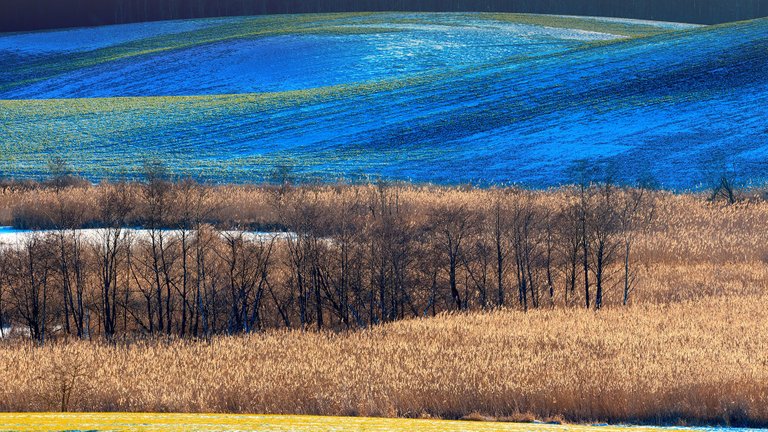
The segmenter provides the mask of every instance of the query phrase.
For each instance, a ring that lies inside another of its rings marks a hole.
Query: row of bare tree
[[[71,186],[52,184],[61,205],[39,211],[52,221],[53,230],[33,232],[0,247],[0,331],[27,334],[41,343],[53,337],[114,338],[153,336],[195,337],[252,332],[274,327],[341,329],[363,327],[404,318],[427,316],[446,311],[507,307],[532,308],[571,306],[601,309],[608,299],[617,304],[629,302],[635,283],[632,251],[636,237],[649,228],[654,216],[654,193],[604,184],[585,185],[554,194],[508,189],[494,190],[483,206],[448,198],[403,199],[399,186],[340,187],[330,196],[310,187],[273,187],[266,196],[285,233],[255,233],[236,223],[214,226],[209,215],[221,209],[216,189],[188,181],[171,183],[159,175],[139,184],[112,183],[93,188],[99,228],[82,230],[84,209],[66,204]],[[137,219],[138,208],[142,229],[127,229]]]

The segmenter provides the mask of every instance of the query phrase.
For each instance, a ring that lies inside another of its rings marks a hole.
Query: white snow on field
[[[12,34],[4,36],[0,33],[0,51],[10,51],[25,54],[48,54],[68,52],[83,52],[163,35],[176,34],[207,28],[233,21],[230,17],[229,19],[214,19],[154,22],[105,26],[101,27]]]
[[[588,19],[600,22],[615,23],[631,25],[645,25],[655,27],[662,29],[675,30],[681,30],[701,27],[701,25],[695,24],[671,22],[634,19],[624,18],[602,17],[590,17],[566,15],[557,15],[564,18]]]
[[[326,28],[327,32],[245,37],[114,60],[102,59],[89,67],[42,74],[42,79],[28,81],[24,71],[17,77],[10,68],[10,76],[21,83],[0,92],[0,99],[39,99],[148,96],[186,96],[287,91],[393,79],[410,75],[450,71],[495,63],[505,59],[518,59],[569,51],[585,42],[614,39],[624,37],[606,32],[551,27],[483,18],[472,14],[408,14],[415,22],[399,22],[400,14],[375,15],[373,20],[352,17],[318,24],[318,28]],[[253,18],[235,18],[145,23],[20,34],[0,35],[0,60],[5,55],[13,66],[23,66],[27,58],[91,50],[133,41],[141,46],[141,41],[160,35],[178,35],[171,38],[185,38],[183,33]],[[645,21],[574,17],[579,20],[617,21],[629,27],[640,24],[670,29],[689,25]],[[370,30],[360,34],[345,29]]]
[[[524,24],[487,21],[475,20],[464,20],[460,26],[435,24],[431,25],[419,24],[386,24],[387,28],[392,29],[416,31],[422,32],[427,31],[444,33],[475,31],[490,31],[494,32],[499,41],[510,38],[543,38],[550,37],[555,39],[576,40],[584,40],[589,41],[593,40],[614,39],[619,36],[611,34],[573,29],[567,29]],[[369,24],[341,26],[343,27],[360,28],[381,28],[383,25]]]
[[[434,24],[430,25],[422,24],[387,24],[386,28],[393,29],[422,32],[438,32],[443,34],[461,32],[473,37],[472,31],[484,31],[493,32],[493,37],[500,42],[518,38],[527,39],[525,38],[537,39],[548,38],[566,40],[581,40],[586,41],[615,39],[621,37],[613,34],[581,30],[550,27],[526,24],[486,20],[463,20],[454,25],[448,25]],[[360,24],[343,26],[341,27],[364,28],[382,28],[381,24]]]
[[[0,332],[0,339],[23,338],[31,338],[31,332],[28,327],[20,326],[13,327],[9,326],[4,326]]]
[[[485,64],[511,57],[537,55],[564,51],[583,41],[614,39],[615,35],[593,32],[469,19],[453,25],[429,24],[350,24],[339,26],[349,28],[372,28],[370,34],[289,35],[243,39],[211,44],[123,61],[109,62],[66,73],[0,94],[1,99],[33,99],[89,97],[192,95],[287,91],[385,79],[411,74],[440,71]],[[399,31],[395,32],[377,32],[383,27]]]
[[[50,230],[20,230],[9,227],[0,227],[0,247],[18,247],[23,245],[34,236],[54,235],[58,232]],[[283,240],[292,237],[293,233],[275,232],[243,232],[243,235],[246,240],[260,240],[264,241],[279,240]],[[81,229],[75,231],[83,241],[94,245],[103,240],[108,231],[104,229]],[[150,238],[150,231],[146,229],[136,228],[122,229],[121,235],[128,236],[134,240],[146,240]],[[164,230],[162,234],[168,238],[179,238],[182,232],[181,230]],[[220,231],[221,237],[235,236],[240,233],[236,231]]]
[[[611,22],[634,25],[646,25],[673,30],[680,30],[701,27],[701,25],[696,24],[682,23],[670,22],[656,21],[621,18],[601,17],[594,17],[595,21]]]

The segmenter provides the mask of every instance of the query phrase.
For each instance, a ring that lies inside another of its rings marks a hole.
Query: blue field
[[[521,184],[538,188],[575,181],[585,173],[624,182],[648,181],[671,189],[696,189],[726,172],[744,181],[762,182],[768,174],[768,19],[710,27],[610,19],[501,14],[342,14],[281,16],[153,23],[0,36],[0,174],[15,177],[41,177],[53,155],[65,157],[82,174],[93,179],[137,175],[146,159],[162,159],[175,173],[216,181],[257,181],[268,177],[277,166],[288,166],[301,179],[328,181],[378,178],[447,184]]]

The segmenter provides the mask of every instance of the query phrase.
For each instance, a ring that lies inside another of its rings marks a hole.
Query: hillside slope
[[[704,28],[618,20],[501,15],[383,15],[335,15],[245,19],[79,52],[31,52],[3,49],[3,61],[13,66],[0,74],[0,113],[6,121],[0,138],[1,170],[16,176],[39,176],[51,154],[64,154],[91,178],[138,172],[143,158],[161,157],[177,172],[216,180],[239,181],[262,178],[278,164],[290,165],[300,175],[328,180],[359,175],[444,183],[518,182],[543,187],[570,181],[584,165],[622,181],[654,180],[670,188],[694,188],[728,169],[747,179],[761,179],[768,141],[768,19]]]
[[[509,57],[523,58],[569,50],[590,42],[656,34],[671,30],[694,27],[689,25],[589,18],[504,15],[451,14],[331,14],[270,17],[253,17],[150,23],[36,33],[25,33],[0,37],[0,59],[7,67],[0,71],[0,99],[83,98],[125,96],[171,96],[285,91],[392,78],[422,72],[453,70],[496,62]]]

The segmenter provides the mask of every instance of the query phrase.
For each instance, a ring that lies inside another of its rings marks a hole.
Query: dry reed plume
[[[71,358],[88,367],[87,377],[78,379],[69,410],[88,411],[228,412],[457,418],[471,414],[500,418],[563,418],[569,421],[604,421],[619,422],[765,424],[768,420],[768,340],[765,296],[746,299],[710,299],[667,306],[640,306],[605,309],[598,313],[582,310],[503,311],[440,316],[433,319],[401,321],[365,331],[342,334],[275,331],[246,337],[218,338],[209,342],[151,342],[113,346],[82,342],[41,347],[17,343],[0,348],[0,410],[57,410],[60,388],[53,384],[76,369]]]

